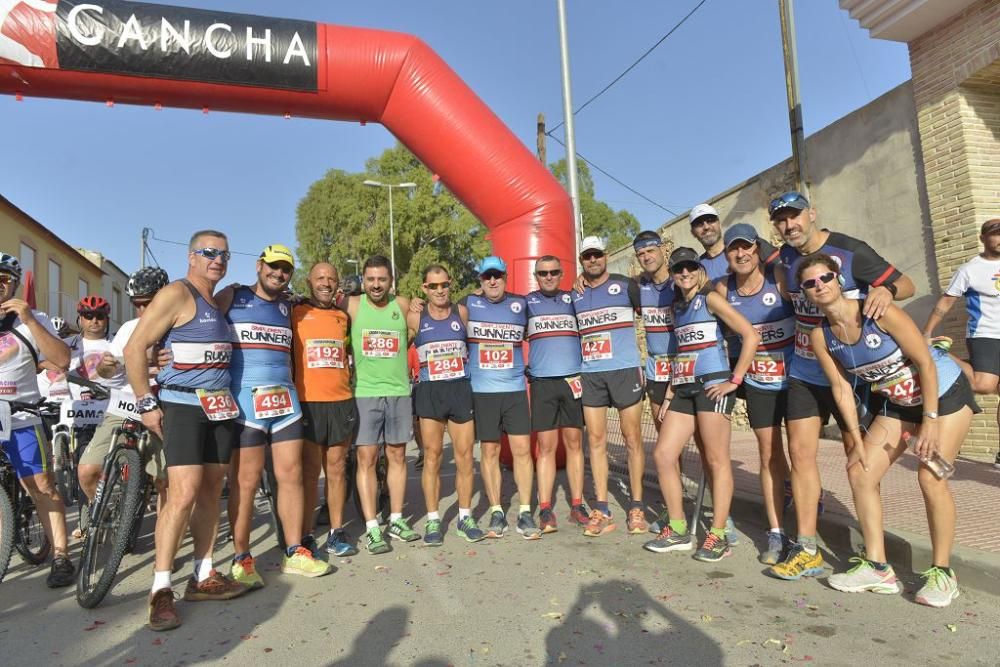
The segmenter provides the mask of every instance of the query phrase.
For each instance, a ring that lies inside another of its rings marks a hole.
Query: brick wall
[[[979,252],[978,229],[985,220],[1000,216],[1000,0],[982,0],[909,44],[913,86],[923,156],[926,186],[940,288],[946,287],[956,268]],[[978,397],[985,413],[976,417],[962,453],[977,457],[996,453],[998,439],[996,419],[997,397]],[[964,329],[966,317],[964,309],[957,306],[944,323],[943,332],[955,338],[957,354],[965,354]]]

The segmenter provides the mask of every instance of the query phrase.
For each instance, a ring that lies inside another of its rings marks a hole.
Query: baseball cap
[[[689,216],[689,222],[692,223],[702,216],[710,215],[719,218],[719,215],[716,209],[712,206],[706,203],[702,203],[691,209]]]
[[[477,274],[481,275],[491,270],[495,270],[505,274],[507,273],[507,268],[505,262],[500,257],[491,255],[482,259],[477,267]]]
[[[280,244],[273,244],[264,248],[259,257],[260,260],[266,263],[272,263],[281,261],[286,262],[294,268],[295,265],[293,253],[285,246]]]
[[[771,200],[768,207],[769,218],[773,219],[775,214],[780,210],[786,208],[790,208],[798,210],[809,208],[810,204],[806,197],[797,191],[789,191]]]
[[[600,237],[594,236],[588,236],[583,239],[580,248],[580,252],[581,256],[584,252],[596,250],[602,252],[606,252],[606,247],[604,242]]]
[[[751,225],[747,223],[738,223],[726,230],[724,234],[724,245],[728,248],[731,243],[737,240],[743,240],[754,244],[758,239],[758,234],[755,228]]]
[[[669,264],[671,272],[678,264],[689,263],[693,262],[700,265],[700,258],[698,254],[694,249],[687,247],[679,247],[672,252],[669,259]]]
[[[984,222],[981,228],[981,235],[985,235],[995,233],[1000,233],[1000,218],[996,218]]]

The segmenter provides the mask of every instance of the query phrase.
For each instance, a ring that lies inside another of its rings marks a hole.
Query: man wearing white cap
[[[689,214],[692,235],[701,243],[705,250],[700,256],[699,261],[711,282],[714,282],[729,272],[729,264],[725,254],[725,247],[720,216],[715,208],[709,204],[703,203],[692,208]],[[758,239],[760,256],[764,264],[771,264],[777,260],[778,252],[776,248],[762,239]]]

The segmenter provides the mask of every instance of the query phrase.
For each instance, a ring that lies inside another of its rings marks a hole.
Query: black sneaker
[[[75,584],[75,568],[71,561],[65,556],[56,556],[52,562],[50,572],[46,580],[47,586],[51,588],[67,587]]]

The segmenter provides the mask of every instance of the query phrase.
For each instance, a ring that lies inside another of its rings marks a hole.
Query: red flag
[[[36,300],[33,271],[25,271],[23,290],[24,299],[32,310],[37,309]]]

